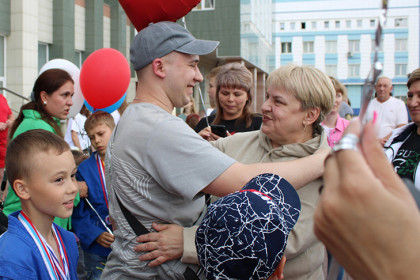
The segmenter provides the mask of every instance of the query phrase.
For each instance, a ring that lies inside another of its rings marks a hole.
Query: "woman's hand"
[[[175,224],[163,224],[153,223],[152,226],[157,232],[148,233],[137,237],[136,241],[143,243],[134,247],[135,252],[148,252],[138,257],[142,261],[146,261],[153,260],[147,265],[151,267],[157,266],[167,261],[182,257],[183,251],[183,227]]]
[[[214,141],[220,138],[224,138],[222,137],[217,135],[211,132],[211,127],[207,127],[203,129],[198,133],[202,138],[203,138],[208,141]],[[226,131],[227,136],[231,136],[232,135],[228,132],[230,131]]]
[[[420,267],[417,263],[420,249],[420,213],[414,200],[407,188],[395,172],[387,160],[375,135],[372,123],[368,123],[365,128],[361,137],[360,151],[350,150],[341,150],[333,154],[326,161],[324,180],[324,188],[314,216],[314,230],[316,235],[326,246],[331,253],[354,279],[416,279],[420,273]],[[344,132],[359,135],[360,127],[359,122],[352,122]]]

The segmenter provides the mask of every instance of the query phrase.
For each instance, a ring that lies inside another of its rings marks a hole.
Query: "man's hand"
[[[96,242],[100,244],[102,246],[106,248],[109,248],[114,240],[116,238],[113,235],[107,232],[103,232],[96,238]]]
[[[168,225],[164,224],[153,223],[152,227],[157,231],[139,236],[136,240],[142,244],[136,246],[134,249],[137,252],[149,252],[140,256],[139,259],[142,261],[146,261],[153,260],[147,264],[151,267],[157,266],[167,261],[180,258],[183,252],[183,227],[173,224]]]

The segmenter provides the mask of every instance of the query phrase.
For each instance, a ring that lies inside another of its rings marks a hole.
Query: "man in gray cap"
[[[158,22],[140,31],[133,40],[131,48],[131,60],[138,77],[136,96],[121,118],[109,142],[106,157],[106,183],[110,215],[115,223],[115,239],[102,278],[109,279],[204,279],[204,274],[200,274],[198,265],[188,265],[181,262],[182,248],[167,248],[175,259],[162,263],[168,259],[160,258],[151,262],[139,260],[140,253],[133,251],[137,244],[133,225],[125,218],[130,215],[149,231],[156,229],[151,223],[173,223],[186,227],[199,223],[205,208],[204,193],[216,195],[221,197],[239,190],[251,179],[260,173],[273,173],[281,175],[297,188],[322,175],[325,153],[290,162],[269,163],[246,165],[239,163],[214,148],[196,133],[181,119],[171,114],[175,107],[182,107],[187,104],[196,84],[204,79],[198,68],[199,55],[211,53],[219,43],[214,41],[197,40],[184,28],[174,22]],[[150,251],[156,250],[158,246],[151,242]],[[304,169],[306,176],[301,176]],[[126,209],[130,214],[123,214]]]

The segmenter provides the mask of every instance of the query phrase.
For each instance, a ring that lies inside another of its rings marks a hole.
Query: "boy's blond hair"
[[[85,122],[84,127],[87,133],[89,134],[89,131],[95,127],[101,124],[108,126],[112,131],[115,127],[115,123],[114,119],[111,114],[108,113],[103,111],[98,111],[89,116]]]
[[[60,156],[63,152],[70,151],[70,147],[64,139],[53,133],[42,129],[33,129],[25,132],[19,135],[10,142],[7,149],[5,163],[8,179],[12,186],[14,181],[18,179],[25,179],[30,177],[33,166],[33,159],[35,154],[40,153],[46,153],[53,152]]]

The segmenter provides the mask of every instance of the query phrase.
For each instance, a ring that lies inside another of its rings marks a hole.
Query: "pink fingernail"
[[[375,124],[377,120],[378,114],[376,110],[375,112],[374,110],[373,115],[372,123]]]

